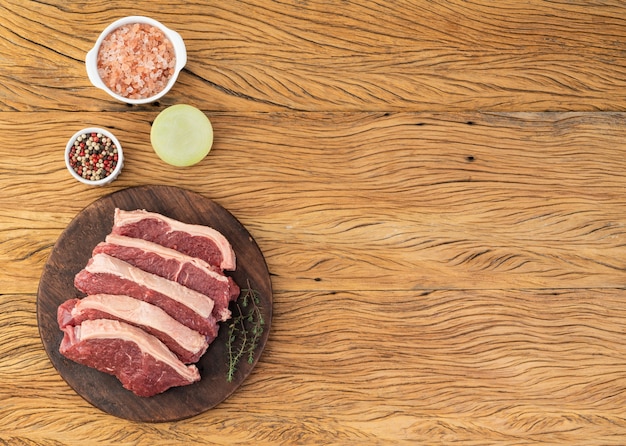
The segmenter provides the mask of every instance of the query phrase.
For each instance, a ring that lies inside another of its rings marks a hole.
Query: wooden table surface
[[[624,445],[626,438],[626,4],[620,0],[471,0],[342,1],[338,0],[118,1],[5,0],[0,9],[0,445],[336,444],[340,445],[433,444],[572,444]],[[213,409],[189,419],[162,423],[138,423],[111,416],[90,405],[68,386],[49,361],[38,333],[36,312],[37,290],[42,270],[60,233],[81,210],[101,197],[135,185],[178,185],[226,207],[252,234],[266,257],[274,291],[273,320],[267,346],[251,375],[235,393]],[[88,83],[83,57],[111,21],[126,15],[148,15],[179,32],[187,44],[188,62],[173,90],[158,103],[131,107],[115,101]],[[195,167],[175,169],[158,160],[149,142],[151,123],[162,109],[181,102],[201,108],[214,124],[215,142],[210,155]],[[86,187],[71,178],[62,161],[66,141],[76,130],[92,125],[108,127],[119,137],[127,155],[123,173],[111,186]]]

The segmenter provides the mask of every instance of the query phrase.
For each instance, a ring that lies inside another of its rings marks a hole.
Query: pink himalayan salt
[[[174,71],[176,59],[173,45],[161,30],[151,25],[138,23],[135,23],[119,27],[106,36],[102,42],[98,52],[97,63],[99,75],[107,87],[118,95],[131,99],[141,99],[154,96],[165,88]]]

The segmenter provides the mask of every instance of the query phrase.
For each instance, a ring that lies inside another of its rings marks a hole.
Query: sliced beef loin
[[[93,255],[103,253],[124,261],[147,272],[169,279],[208,296],[214,301],[213,316],[220,321],[224,321],[230,318],[231,313],[228,308],[230,301],[235,300],[239,294],[239,288],[231,278],[224,275],[221,271],[202,260],[152,242],[141,239],[117,235],[108,235],[105,241],[97,245],[93,251]]]
[[[127,211],[116,208],[112,234],[144,239],[178,251],[193,257],[199,258],[210,264],[218,267],[222,270],[234,270],[236,266],[235,254],[228,240],[218,231],[207,226],[184,223],[159,214],[141,210]]]
[[[101,294],[127,295],[134,298],[148,302],[159,307],[172,317],[181,323],[207,336],[210,343],[217,335],[218,325],[212,313],[214,303],[208,296],[183,286],[178,283],[144,271],[116,258],[103,254],[96,254],[88,261],[87,266],[75,276],[74,284],[77,289],[88,295]]]
[[[209,345],[207,337],[175,320],[161,309],[155,305],[124,295],[97,294],[88,296],[82,299],[69,299],[58,307],[57,316],[59,327],[63,329],[68,326],[79,325],[86,320],[107,319],[118,320],[138,327],[158,338],[163,343],[183,362],[187,364],[197,362],[207,349]]]
[[[149,397],[163,392],[171,387],[188,385],[200,380],[200,375],[196,366],[183,364],[168,348],[155,337],[134,326],[114,320],[101,319],[97,320],[87,320],[76,326],[68,325],[63,329],[64,335],[60,348],[61,354],[76,362],[116,376],[125,388],[142,397]]]

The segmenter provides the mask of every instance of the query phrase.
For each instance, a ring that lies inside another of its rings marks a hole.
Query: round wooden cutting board
[[[198,194],[180,188],[165,186],[141,186],[118,191],[95,201],[76,216],[57,240],[42,273],[37,296],[37,315],[40,335],[51,362],[68,384],[87,401],[109,414],[134,421],[155,422],[173,421],[197,415],[219,404],[236,390],[251,372],[259,358],[269,335],[272,313],[272,292],[270,276],[263,254],[250,234],[234,216],[214,202]],[[112,228],[115,207],[126,210],[142,209],[159,213],[186,223],[207,225],[223,233],[233,246],[237,261],[237,269],[230,274],[241,289],[250,288],[259,292],[261,310],[265,323],[253,362],[249,363],[245,358],[241,361],[231,382],[227,382],[228,356],[226,347],[227,323],[221,323],[219,335],[197,364],[201,377],[200,381],[191,385],[173,388],[159,395],[147,398],[138,397],[122,387],[117,378],[68,360],[58,352],[63,335],[57,324],[57,307],[66,300],[84,296],[73,285],[74,276],[86,265],[93,248],[109,234]]]

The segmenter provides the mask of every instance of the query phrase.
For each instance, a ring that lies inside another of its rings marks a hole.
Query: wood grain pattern
[[[205,194],[230,210],[252,233],[268,256],[269,267],[279,288],[294,290],[321,289],[385,289],[528,287],[620,287],[626,283],[626,266],[623,248],[626,238],[626,158],[625,154],[626,122],[625,114],[462,114],[456,115],[410,114],[261,114],[210,114],[217,137],[212,153],[196,167],[181,170],[183,178],[158,160],[149,145],[149,123],[154,114],[83,115],[82,119],[115,128],[128,156],[123,173],[110,189],[85,188],[68,176],[60,156],[28,146],[27,128],[40,124],[46,113],[20,113],[23,124],[10,126],[12,113],[0,114],[0,125],[25,150],[20,153],[0,146],[0,184],[8,192],[38,179],[63,185],[52,193],[32,189],[27,196],[10,193],[0,198],[0,208],[15,209],[25,200],[38,209],[16,220],[26,227],[13,227],[5,218],[7,270],[3,279],[6,290],[35,292],[40,269],[51,247],[51,239],[40,236],[40,230],[54,236],[87,204],[106,192],[138,183],[179,185]],[[71,114],[46,129],[60,151],[75,125]],[[25,154],[36,167],[19,164]]]
[[[626,429],[623,414],[626,390],[623,374],[626,357],[622,341],[626,313],[622,290],[597,290],[387,292],[385,301],[380,292],[341,292],[330,295],[322,292],[277,293],[271,338],[262,360],[242,389],[207,415],[182,422],[153,425],[133,424],[102,414],[77,397],[59,378],[40,347],[33,315],[33,295],[12,295],[2,302],[2,318],[22,334],[19,340],[8,342],[8,331],[2,330],[1,356],[20,356],[19,361],[3,361],[0,378],[0,420],[11,429],[0,436],[9,445],[14,438],[35,443],[44,439],[65,444],[84,437],[102,444],[113,442],[142,445],[190,441],[198,444],[258,442],[268,444],[352,444],[429,442],[438,444],[500,442],[508,444],[571,443],[578,439],[592,439],[603,444],[620,444]]]
[[[488,1],[476,0],[365,2],[322,0],[187,2],[181,15],[175,2],[140,1],[131,5],[124,1],[23,3],[19,0],[8,0],[0,17],[0,28],[7,29],[0,37],[0,109],[125,110],[126,106],[116,103],[87,83],[83,57],[112,18],[140,13],[154,17],[181,33],[189,48],[188,64],[175,88],[162,103],[193,102],[215,111],[338,110],[399,110],[422,111],[479,110],[515,111],[626,110],[626,73],[620,61],[626,48],[626,22],[621,1],[593,0],[573,2],[528,1],[521,5],[515,0]]]
[[[346,1],[342,0],[124,1],[30,2],[7,0],[0,4],[0,429],[0,445],[106,445],[239,444],[284,445],[545,444],[623,445],[626,437],[626,354],[623,340],[626,329],[626,5],[620,0],[452,0]],[[183,421],[149,424],[117,419],[91,406],[66,385],[48,359],[38,333],[35,302],[39,278],[56,239],[79,212],[100,197],[127,187],[156,184],[179,186],[204,195],[230,211],[249,230],[266,257],[274,291],[272,329],[261,360],[237,392],[209,412]],[[154,17],[181,33],[187,44],[189,60],[174,89],[159,103],[134,108],[115,102],[88,84],[82,59],[102,29],[117,17],[139,13]],[[149,145],[150,125],[160,110],[174,103],[190,103],[206,111],[214,126],[216,139],[210,155],[197,166],[176,170],[160,162]],[[109,127],[122,142],[127,159],[119,180],[105,188],[86,188],[70,178],[61,159],[66,141],[77,129],[92,125]]]

